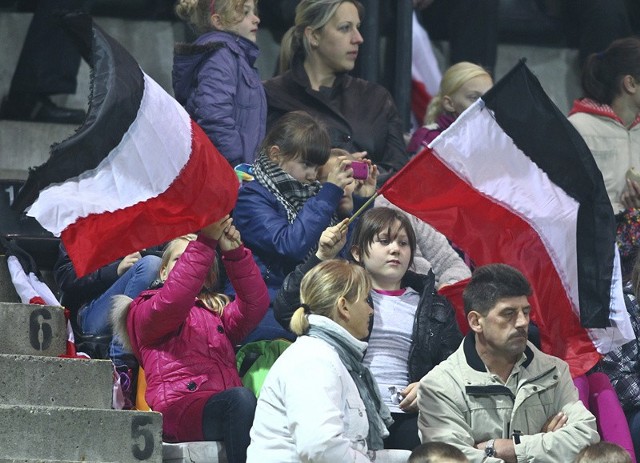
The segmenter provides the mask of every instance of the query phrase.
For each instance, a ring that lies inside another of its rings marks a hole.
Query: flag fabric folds
[[[411,104],[412,114],[415,119],[415,126],[420,128],[423,124],[427,108],[433,96],[437,94],[442,76],[442,75],[427,32],[419,22],[414,10],[412,20],[412,65]]]
[[[477,265],[500,262],[514,266],[524,273],[532,285],[532,319],[539,326],[543,350],[567,361],[574,377],[587,372],[599,360],[600,355],[632,339],[633,334],[623,300],[619,258],[615,249],[615,231],[614,218],[601,175],[590,152],[581,137],[548,98],[537,80],[522,61],[486,94],[457,119],[454,124],[383,186],[380,193],[399,207],[429,223],[469,254]]]
[[[123,47],[82,14],[66,18],[66,26],[81,43],[81,48],[91,50],[90,59],[92,70],[89,109],[86,121],[72,137],[52,147],[49,161],[31,171],[28,179],[13,205],[20,209],[28,207],[28,215],[36,218],[43,227],[62,239],[79,276],[84,275],[122,256],[197,230],[229,213],[235,204],[238,186],[237,176],[201,129],[178,103],[145,73]]]
[[[7,265],[11,279],[17,294],[23,304],[45,305],[57,307],[62,306],[47,284],[42,281],[42,276],[32,256],[24,250],[13,241],[0,236],[0,245],[4,248],[7,259]],[[75,339],[69,318],[71,312],[66,308],[64,313],[66,320],[67,336],[66,353],[59,356],[69,358],[88,358],[87,354],[76,352]]]

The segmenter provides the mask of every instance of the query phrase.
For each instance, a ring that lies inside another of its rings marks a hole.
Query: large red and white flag
[[[28,215],[35,217],[43,227],[61,238],[80,277],[124,255],[162,243],[182,234],[195,231],[229,213],[235,204],[238,186],[237,176],[200,128],[179,104],[143,71],[134,59],[120,44],[94,24],[88,16],[79,15],[66,18],[66,26],[89,55],[88,60],[92,67],[89,109],[86,121],[72,137],[52,147],[50,160],[33,170],[12,206],[20,210],[28,207]]]
[[[514,266],[524,273],[533,286],[532,318],[539,328],[543,350],[567,361],[574,376],[585,373],[595,365],[601,355],[633,338],[633,334],[623,300],[619,259],[615,246],[615,222],[602,177],[585,142],[551,101],[522,61],[491,90],[457,119],[454,124],[383,186],[381,192],[394,204],[431,224],[467,253],[477,265],[500,262]]]

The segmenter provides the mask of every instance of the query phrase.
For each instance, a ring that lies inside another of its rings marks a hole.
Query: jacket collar
[[[246,56],[247,60],[251,66],[253,66],[259,54],[259,48],[255,43],[234,33],[225,31],[218,31],[217,30],[203,34],[197,38],[193,44],[176,44],[175,51],[175,55],[194,55],[211,52],[225,46],[236,54]]]
[[[599,103],[588,98],[583,98],[574,101],[574,103],[569,115],[570,116],[577,113],[584,113],[609,118],[619,123],[624,126],[623,122],[614,111],[612,107],[608,105]],[[629,128],[630,129],[640,124],[640,114],[638,114],[636,118]]]
[[[422,274],[411,271],[407,271],[402,279],[401,283],[402,287],[410,287],[417,291],[418,293],[423,294],[426,288],[432,291],[435,287],[435,276],[431,268],[427,274]]]
[[[291,75],[293,80],[299,85],[308,91],[312,91],[309,78],[304,67],[304,57],[298,54],[293,59],[291,65]],[[347,82],[347,73],[338,73],[333,85],[330,90],[331,96],[335,92],[345,87]]]
[[[474,332],[469,332],[465,337],[463,341],[463,347],[466,360],[468,365],[473,369],[479,372],[485,373],[487,370],[485,365],[479,356],[476,349],[476,338]],[[524,353],[526,360],[520,365],[524,368],[527,368],[533,360],[534,354],[531,348],[527,345]]]

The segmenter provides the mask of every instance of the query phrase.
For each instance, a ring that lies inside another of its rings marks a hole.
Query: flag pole
[[[379,196],[379,192],[377,190],[350,218],[349,219],[347,225],[350,225],[361,213],[365,211],[368,206]]]

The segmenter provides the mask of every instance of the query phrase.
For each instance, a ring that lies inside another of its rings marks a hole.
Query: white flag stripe
[[[579,317],[578,274],[577,268],[576,247],[578,203],[558,186],[519,149],[496,122],[482,100],[478,100],[454,122],[450,128],[432,142],[431,147],[437,157],[464,180],[478,190],[515,214],[528,223],[540,237],[550,257],[570,300],[573,312]],[[598,351],[602,353],[633,339],[633,331],[626,313],[620,282],[614,279],[609,317],[613,327],[604,329],[589,329],[588,332]],[[482,143],[468,143],[468,140],[482,140]],[[567,211],[564,216],[559,216],[559,211]]]
[[[521,152],[495,121],[480,99],[456,120],[443,136],[436,138],[431,145],[437,156],[464,180],[482,193],[492,198],[527,222],[540,236],[557,269],[565,269],[559,274],[571,299],[574,311],[578,315],[578,288],[573,282],[577,282],[577,265],[575,257],[576,221],[579,204],[551,181],[525,154]],[[568,216],[558,217],[558,211],[570,211]],[[464,140],[482,140],[482,143],[469,143]]]
[[[41,297],[47,305],[56,306],[61,305],[48,286],[37,278],[35,274],[30,272],[27,276],[19,260],[16,256],[11,255],[6,259],[12,282],[20,298],[22,303],[28,304],[35,297]]]
[[[119,210],[157,196],[167,190],[189,160],[191,149],[191,123],[188,114],[174,99],[168,98],[165,91],[152,79],[145,74],[145,89],[137,116],[120,143],[96,168],[61,184],[51,186],[41,192],[38,199],[28,211],[28,215],[34,217],[48,230],[57,236],[66,228],[78,220],[89,215]],[[156,161],[160,158],[164,159],[161,164]]]
[[[424,83],[427,90],[431,95],[436,95],[438,91],[442,75],[427,32],[418,21],[415,11],[414,10],[412,20],[412,79]]]

